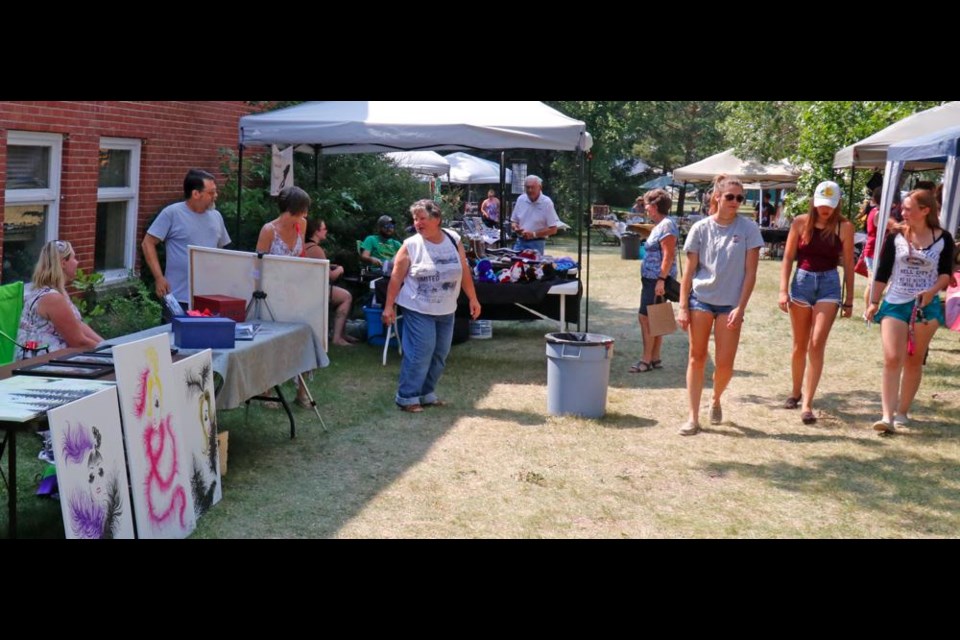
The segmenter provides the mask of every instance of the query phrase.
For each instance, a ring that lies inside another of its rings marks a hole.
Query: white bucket
[[[493,330],[492,320],[471,320],[469,324],[470,326],[470,339],[492,339],[492,328]]]

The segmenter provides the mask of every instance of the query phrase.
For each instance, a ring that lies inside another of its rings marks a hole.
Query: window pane
[[[47,240],[45,236],[47,212],[47,205],[7,205],[4,210],[4,223],[2,284],[20,280],[30,282],[41,249]]]
[[[32,189],[49,187],[49,176],[50,148],[46,146],[31,146],[9,145],[8,149],[6,189]]]
[[[126,215],[128,204],[125,200],[120,202],[102,202],[97,204],[97,215],[94,257],[94,270],[101,271],[111,269],[121,269],[125,267],[124,258],[126,227]]]
[[[125,187],[129,186],[129,166],[131,153],[129,150],[107,149],[100,149],[99,156],[99,187],[103,188],[110,187]]]

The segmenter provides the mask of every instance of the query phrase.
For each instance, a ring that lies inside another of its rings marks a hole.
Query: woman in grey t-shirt
[[[695,435],[700,431],[699,413],[710,334],[713,330],[716,345],[713,396],[710,414],[710,424],[722,423],[721,396],[731,380],[745,310],[756,281],[760,247],[764,244],[758,227],[753,221],[737,215],[737,211],[744,198],[743,184],[738,180],[721,174],[715,178],[710,199],[710,216],[693,224],[683,247],[687,258],[681,285],[680,305],[677,319],[682,329],[689,331],[689,355],[686,379],[689,403],[689,417],[679,430],[680,435]]]

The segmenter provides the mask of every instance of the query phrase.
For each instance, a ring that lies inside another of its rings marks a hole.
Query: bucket
[[[493,330],[492,320],[471,320],[469,324],[470,328],[470,339],[492,339],[492,328]]]
[[[363,309],[366,318],[367,332],[367,343],[376,346],[383,346],[386,339],[386,329],[382,322],[382,317],[383,307],[365,307]],[[395,331],[391,340],[391,346],[397,347],[398,344]],[[403,322],[398,318],[398,324]]]
[[[611,360],[613,356],[614,339],[609,336],[591,333],[561,332],[545,334],[546,342],[548,395],[547,408],[549,414],[554,415],[572,414],[590,418],[601,418],[605,412]]]

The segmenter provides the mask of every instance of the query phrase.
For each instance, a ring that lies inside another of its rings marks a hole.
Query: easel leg
[[[317,404],[312,395],[306,383],[302,373],[298,375],[299,383],[309,399],[310,404],[318,418],[319,419],[324,432],[328,432],[328,430],[319,411]],[[292,424],[292,417],[291,422]]]

